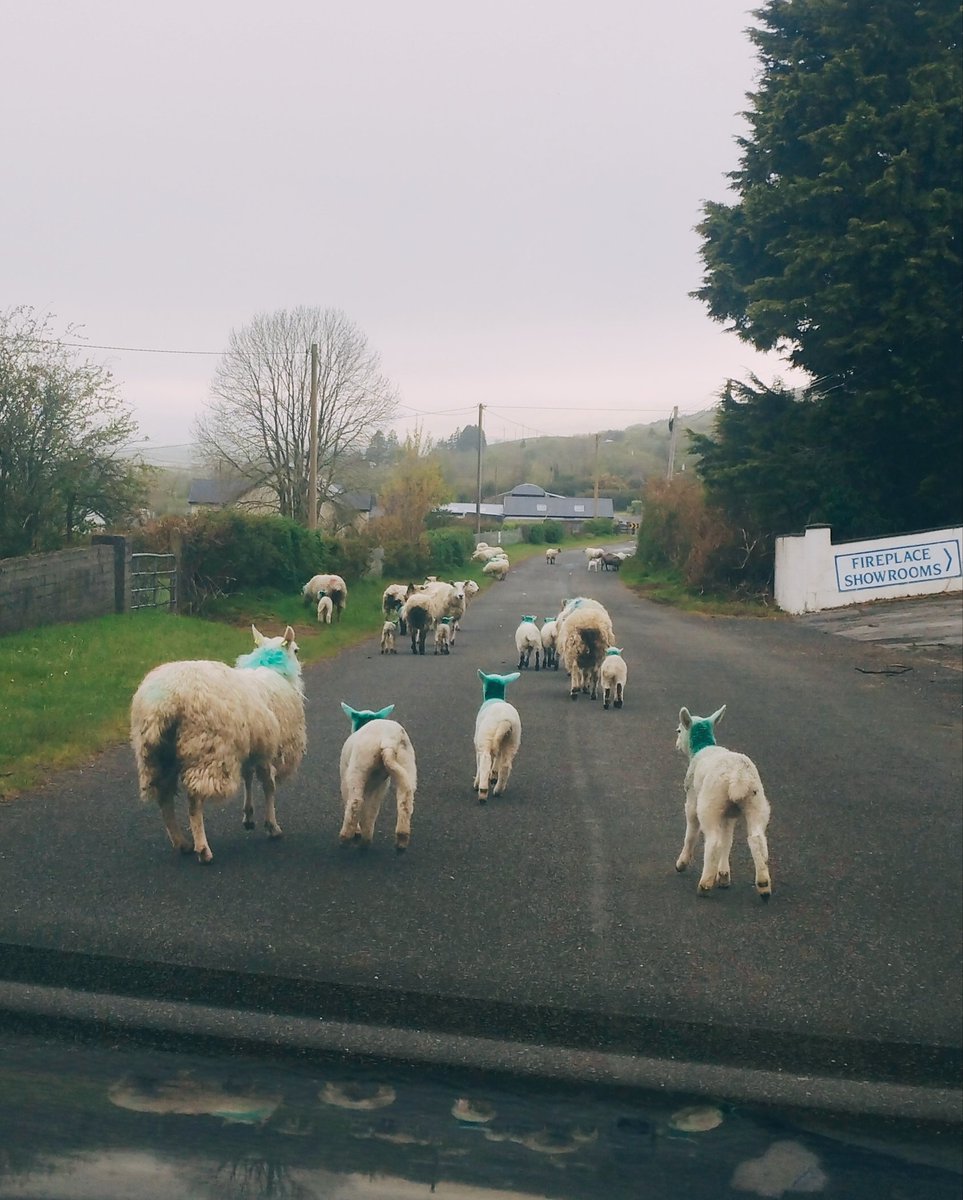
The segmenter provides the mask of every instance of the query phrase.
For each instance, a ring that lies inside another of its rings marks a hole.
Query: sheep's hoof
[[[604,702],[603,703],[603,708],[604,710],[608,710],[610,706],[608,702],[606,701]]]
[[[697,889],[698,896],[708,896],[713,889],[713,885],[707,885],[700,882]]]
[[[280,826],[276,824],[273,825],[266,821],[265,821],[264,826],[270,838],[280,838],[283,832]]]
[[[621,709],[623,706],[623,700],[617,700],[613,702],[616,709]]]
[[[577,701],[579,693],[577,689],[573,689],[570,694],[573,701]]]
[[[687,869],[688,863],[680,859],[676,862],[675,866],[675,870],[679,873],[683,872]]]
[[[403,852],[408,847],[410,839],[410,834],[406,833],[398,833],[396,836],[396,845],[395,847],[397,852]]]
[[[721,888],[729,888],[731,881],[729,873],[724,874],[720,873],[717,880],[717,886]]]
[[[245,818],[242,822],[243,828],[248,831],[255,830],[255,821],[251,818]]]
[[[212,853],[208,847],[203,850],[196,853],[197,861],[202,865],[209,865],[213,858]]]
[[[478,799],[479,804],[485,804],[488,798],[487,793],[483,794],[479,792]]]

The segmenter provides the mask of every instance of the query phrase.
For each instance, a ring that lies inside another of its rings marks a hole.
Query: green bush
[[[164,518],[132,534],[133,552],[178,553],[180,562],[179,593],[180,607],[200,612],[209,597],[270,587],[288,593],[298,591],[316,573],[331,572],[343,575],[347,582],[360,578],[366,566],[370,547],[361,536],[339,540],[304,528],[287,517],[248,514],[233,508],[189,518]]]
[[[458,529],[452,528],[442,528],[428,531],[427,536],[429,548],[430,562],[439,574],[450,574],[457,568],[464,566],[469,560],[475,545],[475,539],[472,531],[463,527]]]
[[[529,524],[522,526],[522,532],[523,540],[532,544],[540,544],[545,542],[545,532],[542,524]]]
[[[614,520],[610,518],[595,517],[585,521],[582,527],[582,532],[588,535],[601,537],[614,535],[615,531],[615,524]]]
[[[551,545],[559,545],[564,540],[565,534],[565,527],[563,522],[553,519],[549,519],[543,522],[542,527],[545,543]]]

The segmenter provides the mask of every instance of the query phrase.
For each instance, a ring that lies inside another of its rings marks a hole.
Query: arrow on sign
[[[948,571],[952,567],[953,559],[948,547],[944,546],[944,550],[947,558],[947,562],[946,566]]]

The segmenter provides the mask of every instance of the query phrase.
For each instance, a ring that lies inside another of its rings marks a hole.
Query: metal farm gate
[[[175,612],[177,605],[177,583],[176,556],[171,554],[133,553],[131,557],[131,610],[147,608],[165,608]]]

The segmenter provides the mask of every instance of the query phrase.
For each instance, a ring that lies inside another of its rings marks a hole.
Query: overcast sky
[[[364,331],[405,406],[394,426],[402,436],[416,418],[436,437],[473,422],[480,402],[491,438],[599,431],[707,408],[728,376],[794,377],[775,357],[763,358],[715,323],[688,294],[702,279],[695,226],[705,199],[724,199],[757,63],[745,31],[753,17],[743,0],[693,0],[670,6],[635,0],[486,0],[277,0],[270,4],[233,0],[0,0],[0,92],[4,185],[0,192],[0,308],[25,303],[80,327],[91,346],[216,352],[256,314],[301,304],[340,308]],[[216,355],[90,350],[89,356],[110,366],[145,435],[155,444],[186,443],[207,401]]]

